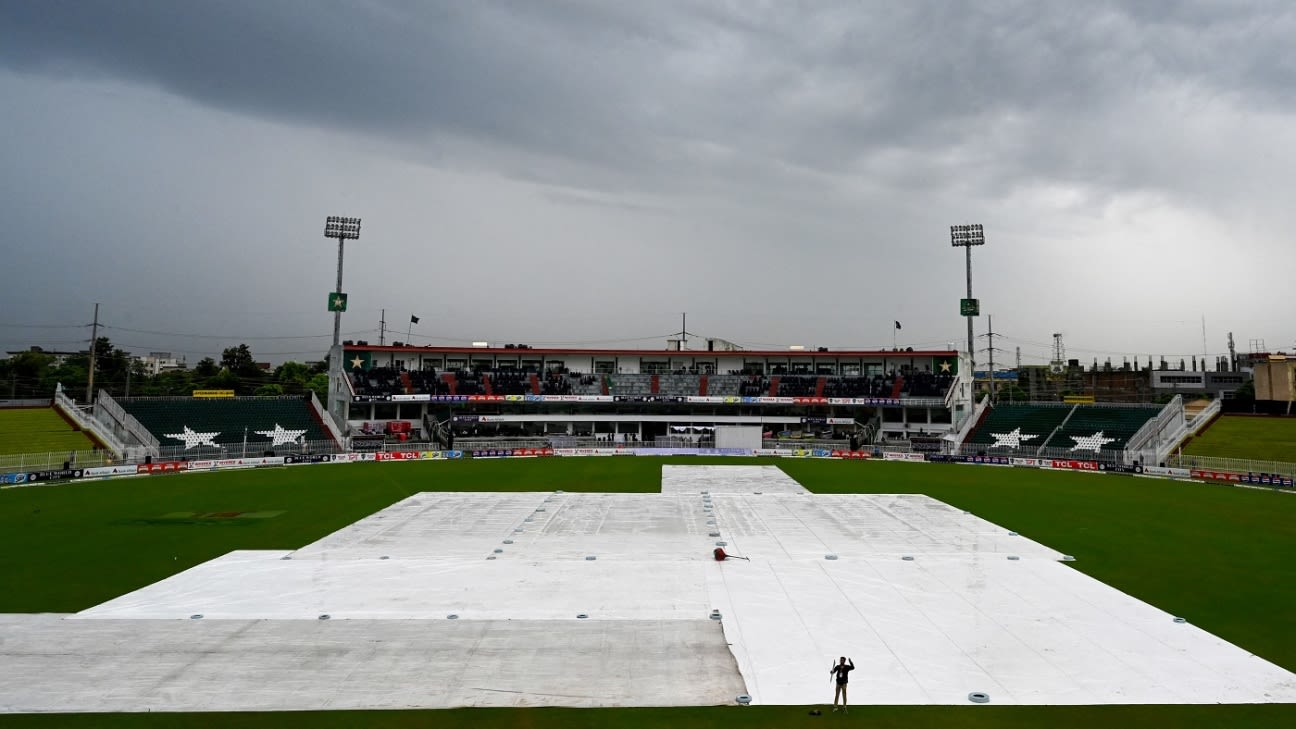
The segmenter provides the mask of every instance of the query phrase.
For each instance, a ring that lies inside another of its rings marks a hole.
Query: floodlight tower
[[[967,291],[966,298],[961,301],[960,312],[967,320],[967,332],[970,379],[975,389],[975,356],[973,330],[973,317],[979,315],[979,302],[972,297],[971,251],[973,246],[978,246],[986,244],[982,224],[951,225],[951,243],[953,247],[964,247],[966,252],[966,271]]]
[[[338,252],[336,286],[334,292],[330,293],[328,310],[334,313],[333,339],[329,357],[330,385],[327,407],[340,427],[344,427],[346,400],[342,395],[341,379],[344,371],[342,360],[343,353],[340,342],[341,316],[347,305],[347,296],[342,290],[344,246],[345,239],[358,240],[360,232],[361,218],[327,216],[324,237],[338,240]]]

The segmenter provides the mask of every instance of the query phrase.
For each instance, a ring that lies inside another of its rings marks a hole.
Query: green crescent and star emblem
[[[367,352],[351,352],[345,359],[351,369],[367,369],[371,367],[371,354]]]
[[[330,292],[328,298],[328,311],[333,312],[345,312],[347,309],[347,294],[338,292]]]
[[[937,374],[958,374],[958,357],[937,357],[933,359],[933,372]]]

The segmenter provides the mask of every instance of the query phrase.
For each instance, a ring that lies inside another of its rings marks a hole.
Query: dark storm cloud
[[[365,251],[381,247],[385,260],[347,258],[356,320],[377,319],[382,307],[431,311],[435,300],[451,322],[433,336],[524,340],[616,339],[661,330],[685,308],[711,334],[746,342],[888,344],[897,318],[908,336],[940,342],[963,336],[947,302],[963,282],[963,259],[949,251],[946,224],[983,221],[994,243],[978,253],[978,285],[1000,325],[1048,348],[1049,333],[1063,328],[1096,348],[1122,328],[1126,348],[1156,325],[1128,323],[1126,306],[1155,319],[1184,319],[1181,285],[1221,259],[1252,266],[1255,289],[1278,287],[1296,259],[1284,241],[1295,220],[1285,193],[1293,157],[1296,12],[1288,2],[883,2],[693,1],[341,2],[290,0],[183,2],[0,1],[0,158],[0,209],[13,241],[31,241],[49,260],[21,256],[0,304],[12,321],[79,321],[96,299],[137,329],[231,333],[224,312],[284,312],[244,317],[252,335],[329,331],[314,303],[334,272],[320,251],[319,218],[332,212],[365,216]],[[1247,325],[1255,313],[1237,292],[1200,284],[1191,305]],[[473,305],[484,289],[465,272],[488,260],[507,264],[489,281],[490,305]],[[547,266],[539,277],[526,265],[551,258],[600,264]],[[137,291],[126,285],[142,270],[155,280]],[[813,302],[814,316],[788,312],[793,303]],[[237,235],[211,224],[238,215]],[[218,269],[204,265],[218,249],[230,261]],[[70,313],[54,310],[70,295],[78,300]]]
[[[348,3],[278,0],[271,2],[6,2],[0,32],[0,61],[15,71],[117,77],[157,86],[210,106],[300,123],[389,136],[424,156],[442,136],[511,147],[581,165],[633,187],[665,185],[687,170],[696,182],[758,170],[783,179],[796,172],[893,174],[921,185],[974,172],[979,185],[1008,186],[1020,182],[1019,172],[1112,187],[1168,184],[1138,156],[1138,135],[1105,125],[1106,117],[1157,93],[1182,92],[1184,107],[1164,111],[1192,115],[1192,95],[1245,97],[1248,102],[1287,109],[1296,68],[1285,48],[1296,27],[1286,4],[1001,2],[993,3],[541,3]],[[552,178],[552,167],[516,165],[510,175]]]

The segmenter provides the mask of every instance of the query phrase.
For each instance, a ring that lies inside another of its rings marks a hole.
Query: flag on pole
[[[901,324],[899,321],[895,321],[894,326],[895,330],[901,330],[902,328]]]
[[[420,320],[418,316],[412,315],[411,315],[410,319],[410,323],[413,324],[418,324]]]
[[[346,293],[334,292],[329,294],[328,303],[328,312],[345,312],[347,309],[347,302],[348,296]]]

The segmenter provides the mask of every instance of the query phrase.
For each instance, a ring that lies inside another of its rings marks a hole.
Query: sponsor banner
[[[444,451],[422,451],[423,460],[444,460],[459,459],[463,457],[463,452],[458,450],[448,450]]]
[[[239,468],[248,468],[278,466],[285,465],[285,457],[262,457],[260,458],[246,458],[203,460],[198,460],[183,462],[185,468],[175,469],[192,471],[201,470],[213,470]],[[161,464],[149,464],[154,467]],[[156,469],[153,473],[162,472]],[[146,468],[142,464],[139,468]],[[149,472],[141,470],[140,473]]]
[[[755,455],[760,456],[767,456],[780,457],[788,455],[790,451],[782,449],[767,449],[763,448],[755,450]]]
[[[1004,455],[972,455],[933,453],[927,453],[927,461],[934,463],[972,463],[985,464],[985,466],[1012,466],[1012,459]]]
[[[1144,472],[1141,466],[1106,464],[1099,464],[1099,470],[1103,472],[1125,474],[1136,474]]]
[[[114,465],[88,468],[83,470],[83,477],[89,478],[122,475],[133,475],[137,473],[137,469],[136,465]]]
[[[1197,479],[1211,480],[1233,482],[1241,482],[1242,474],[1231,472],[1196,469],[1191,469],[1191,477]]]
[[[927,461],[934,462],[977,464],[1005,466],[1012,465],[1011,459],[1005,456],[994,456],[951,454],[928,453],[924,455]]]
[[[623,452],[633,455],[633,450],[626,451],[625,449],[605,448],[559,448],[554,450],[555,455],[568,457],[579,456],[612,456]]]
[[[353,436],[351,443],[350,450],[354,452],[369,452],[381,450],[385,442],[383,438],[364,439]]]
[[[1010,464],[1014,466],[1021,467],[1042,468],[1048,466],[1048,459],[1028,458],[1020,458],[1014,457],[1010,459]]]
[[[522,457],[533,457],[552,456],[556,454],[553,448],[544,448],[489,449],[471,451],[472,458],[499,458]]]
[[[26,478],[18,478],[14,483],[33,483],[45,481],[53,481],[79,478],[83,477],[83,469],[55,469],[49,470],[30,472],[15,475]]]
[[[515,402],[646,402],[711,404],[808,405],[879,406],[900,406],[904,401],[894,398],[836,398],[802,397],[736,396],[678,396],[656,395],[622,396],[602,395],[456,395],[398,394],[394,395],[354,395],[351,402],[363,403],[386,402],[488,403]],[[831,424],[852,424],[854,419],[843,418],[838,420],[828,419]]]
[[[1260,473],[1248,473],[1241,476],[1241,483],[1265,485],[1292,487],[1293,483],[1293,479],[1289,477],[1285,477],[1278,474]]]
[[[139,464],[135,466],[136,473],[141,474],[166,473],[172,473],[187,470],[189,465],[188,462],[180,461],[164,461],[145,464]]]
[[[285,465],[309,464],[332,463],[335,459],[335,455],[331,454],[320,454],[316,455],[291,455],[283,457]]]
[[[854,418],[833,417],[825,418],[828,425],[845,425],[854,424],[855,422]]]
[[[27,473],[12,473],[0,474],[0,484],[19,484],[26,483],[27,479]]]
[[[905,453],[885,452],[883,455],[884,460],[889,461],[926,462],[925,454],[919,453]]]
[[[1044,468],[1067,470],[1099,471],[1099,464],[1095,461],[1060,459],[1043,459]]]
[[[194,390],[191,397],[198,398],[235,398],[235,390]]]
[[[422,456],[421,452],[415,451],[398,451],[394,452],[378,452],[374,454],[376,461],[391,461],[414,460],[421,460]]]
[[[1190,469],[1154,466],[1146,466],[1143,473],[1149,475],[1183,478],[1189,478],[1192,474]]]
[[[867,459],[871,457],[871,455],[868,451],[860,450],[856,451],[844,450],[833,450],[830,454],[830,458],[845,459]]]
[[[452,419],[454,423],[474,423],[479,422],[479,416],[475,415],[454,415]]]
[[[1191,469],[1191,478],[1255,485],[1293,487],[1293,479],[1278,474],[1260,473],[1241,473],[1200,469]]]

